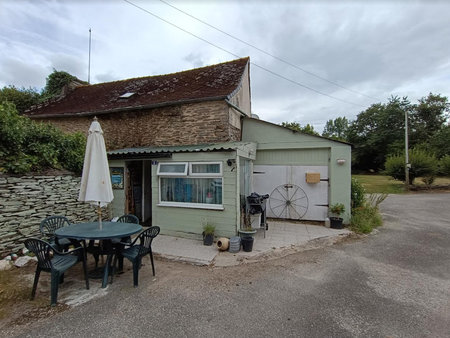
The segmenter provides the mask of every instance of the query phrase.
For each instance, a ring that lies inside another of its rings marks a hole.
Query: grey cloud
[[[184,57],[184,58],[185,61],[189,62],[192,66],[193,68],[197,68],[201,67],[205,65],[201,54],[199,53],[191,53]]]
[[[0,80],[0,85],[14,85],[18,87],[26,87],[43,88],[45,85],[45,81],[46,77],[49,73],[47,68],[37,64],[32,64],[9,58],[0,60],[0,73],[2,74],[2,78]]]
[[[80,58],[72,55],[65,54],[59,53],[49,55],[49,59],[52,68],[54,68],[59,71],[65,71],[77,77],[82,80],[87,80],[87,75],[88,69],[86,60],[80,60]]]
[[[104,73],[95,75],[95,80],[97,80],[93,82],[101,83],[106,82],[110,82],[118,80],[123,80],[119,78],[111,72],[112,73]]]

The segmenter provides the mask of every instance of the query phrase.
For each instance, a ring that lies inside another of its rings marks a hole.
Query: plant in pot
[[[203,227],[203,234],[202,232],[203,238],[203,244],[209,246],[211,246],[213,243],[215,230],[215,226],[209,223],[206,223]]]
[[[245,252],[251,252],[253,247],[254,237],[252,236],[256,233],[256,229],[253,229],[251,225],[250,219],[250,215],[244,214],[244,219],[243,226],[239,231],[240,237],[241,235],[241,243]]]
[[[336,204],[331,205],[329,210],[331,211],[332,216],[328,217],[330,218],[330,227],[336,229],[342,229],[343,227],[343,218],[339,217],[345,212],[345,208],[344,204],[340,203],[334,203]]]

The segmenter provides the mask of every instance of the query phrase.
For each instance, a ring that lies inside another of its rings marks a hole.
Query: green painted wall
[[[351,146],[348,144],[310,135],[292,131],[286,128],[260,120],[251,118],[245,118],[243,122],[243,127],[242,142],[257,142],[257,152],[254,164],[261,165],[329,165],[329,204],[340,203],[344,204],[347,212],[344,216],[344,222],[348,223],[350,219],[351,159]],[[337,165],[337,159],[345,159],[344,165]]]
[[[157,174],[157,164],[152,165],[152,224],[160,227],[163,234],[201,239],[202,227],[205,222],[209,222],[216,226],[216,230],[215,235],[230,237],[236,234],[238,214],[238,196],[239,189],[237,177],[238,170],[227,165],[227,159],[236,159],[236,151],[228,152],[210,152],[188,153],[174,153],[171,159],[154,159],[157,161],[187,162],[202,161],[222,161],[223,175],[223,202],[224,210],[215,210],[177,207],[159,206],[159,180]]]
[[[315,149],[302,149],[300,152],[299,149],[285,149],[263,150],[258,150],[256,156],[256,160],[254,161],[254,165],[258,165],[262,164],[269,165],[318,165],[316,166],[324,165],[328,165],[329,157],[329,148],[319,148]]]

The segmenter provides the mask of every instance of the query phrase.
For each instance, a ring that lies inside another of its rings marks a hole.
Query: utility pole
[[[405,110],[405,187],[408,192],[409,188],[409,171],[410,167],[409,160],[409,154],[408,150],[409,146],[408,141],[408,112],[409,111]]]
[[[90,84],[90,72],[91,56],[91,28],[89,28],[89,53],[88,70],[88,84]]]

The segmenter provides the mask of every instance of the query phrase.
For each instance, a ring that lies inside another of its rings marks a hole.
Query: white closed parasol
[[[99,223],[100,230],[102,228],[101,211],[101,207],[103,207],[110,203],[114,198],[113,193],[105,144],[101,127],[95,116],[94,120],[91,124],[89,131],[87,142],[80,188],[79,196],[78,200],[92,204],[98,207]]]

